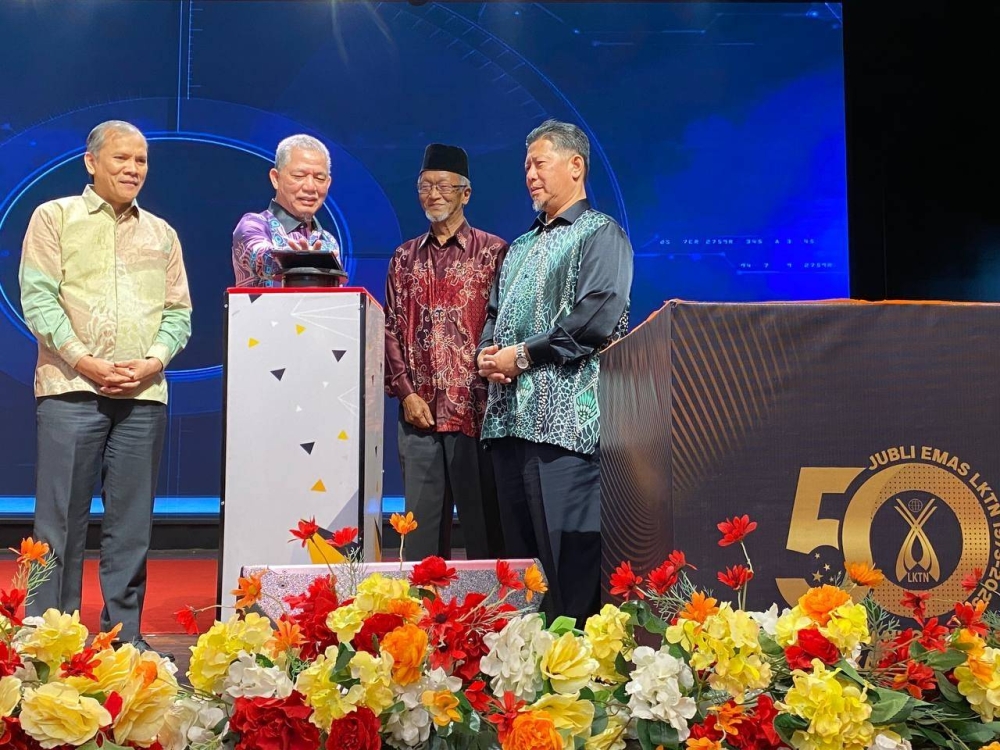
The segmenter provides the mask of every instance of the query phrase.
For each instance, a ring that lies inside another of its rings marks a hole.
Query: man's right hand
[[[129,374],[116,368],[115,364],[107,360],[88,355],[79,360],[75,367],[76,371],[102,388],[116,388],[122,384],[131,381]]]
[[[410,424],[421,429],[429,429],[434,427],[435,423],[428,404],[423,398],[416,393],[412,393],[402,400],[402,406],[405,420]]]
[[[315,240],[310,246],[309,240],[304,238],[298,239],[289,237],[288,240],[288,244],[291,249],[297,252],[319,252],[322,247],[322,243],[320,239]]]

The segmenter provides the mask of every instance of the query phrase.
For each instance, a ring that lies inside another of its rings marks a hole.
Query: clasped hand
[[[483,348],[477,358],[477,365],[479,369],[479,374],[491,382],[503,384],[510,384],[521,372],[516,363],[516,347],[510,346],[500,349],[496,344]]]
[[[76,370],[81,374],[98,385],[101,393],[105,395],[119,395],[133,392],[156,375],[162,370],[162,363],[155,357],[115,362],[87,355],[77,363]]]

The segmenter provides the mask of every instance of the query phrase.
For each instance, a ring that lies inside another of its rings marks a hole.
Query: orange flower
[[[382,640],[381,649],[390,654],[393,658],[392,670],[393,678],[399,685],[404,686],[418,681],[421,677],[421,668],[427,651],[428,637],[427,632],[413,624],[406,624],[389,632]]]
[[[690,602],[678,613],[680,618],[702,623],[710,616],[719,612],[716,599],[711,597],[707,597],[704,593],[696,591],[692,595]]]
[[[730,700],[725,703],[708,709],[716,714],[717,720],[717,725],[724,733],[736,736],[739,732],[738,725],[743,721],[743,707],[734,703]]]
[[[829,621],[832,611],[851,600],[850,595],[841,589],[830,585],[824,585],[819,587],[813,588],[801,597],[798,603],[804,613],[819,625],[826,625]]]
[[[416,601],[412,599],[395,599],[388,602],[386,608],[386,613],[399,616],[406,622],[415,624],[423,618],[424,612],[420,604]]]
[[[92,642],[91,647],[95,652],[99,652],[109,648],[116,639],[122,628],[122,624],[118,623],[108,632],[102,632],[96,635]]]
[[[547,592],[548,588],[541,571],[537,564],[534,563],[526,569],[524,575],[524,581],[526,589],[526,599],[528,602],[532,601],[534,594],[543,594]]]
[[[276,624],[276,633],[268,643],[274,653],[279,654],[292,650],[304,643],[304,638],[302,634],[300,626],[283,616]]]
[[[550,715],[544,711],[530,711],[518,715],[512,723],[510,731],[502,744],[502,750],[563,750],[563,741]]]
[[[19,550],[10,547],[10,550],[19,554],[17,561],[19,563],[36,563],[43,564],[45,556],[49,553],[50,549],[48,543],[41,541],[35,542],[30,536],[21,541]]]
[[[400,536],[404,536],[415,530],[419,525],[414,519],[412,512],[407,512],[405,516],[397,513],[393,513],[390,518],[390,522],[393,528]]]
[[[974,631],[962,628],[958,630],[955,636],[953,643],[955,647],[966,652],[969,660],[981,658],[987,643]]]
[[[133,677],[139,677],[141,686],[145,688],[154,683],[158,676],[158,668],[156,663],[151,661],[140,661],[133,671]]]
[[[461,722],[461,714],[457,709],[459,705],[458,698],[449,690],[432,691],[428,690],[423,692],[421,699],[422,704],[427,708],[437,726],[443,727],[453,722]],[[561,750],[561,741],[559,746]]]
[[[231,594],[239,598],[235,605],[236,609],[243,609],[251,606],[257,602],[260,597],[262,592],[261,585],[261,581],[264,571],[260,571],[247,576],[238,578],[238,588],[231,591]]]
[[[686,745],[687,750],[721,750],[722,746],[720,740],[713,740],[707,737],[697,738],[687,738]]]
[[[849,579],[857,585],[865,587],[876,587],[884,581],[884,576],[882,572],[871,564],[867,562],[845,562],[845,568]]]

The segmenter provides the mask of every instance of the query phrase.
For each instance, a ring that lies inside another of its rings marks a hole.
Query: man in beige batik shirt
[[[58,561],[51,576],[36,592],[27,612],[35,616],[52,607],[68,613],[80,609],[85,541],[93,489],[100,480],[104,504],[99,571],[104,604],[100,624],[104,631],[121,622],[120,640],[133,642],[141,651],[148,648],[140,632],[154,496],[167,418],[167,385],[162,371],[188,341],[191,329],[191,303],[180,244],[173,228],[135,203],[148,170],[147,142],[141,132],[128,122],[111,121],[100,124],[88,135],[84,164],[93,181],[81,195],[50,201],[35,209],[24,239],[20,270],[21,300],[25,321],[39,342],[35,384],[38,451],[34,535],[49,544]]]

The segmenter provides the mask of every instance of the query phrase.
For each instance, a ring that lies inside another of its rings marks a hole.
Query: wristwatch
[[[515,363],[519,370],[526,371],[530,366],[530,361],[524,343],[518,343],[515,348],[515,357],[516,355]]]

